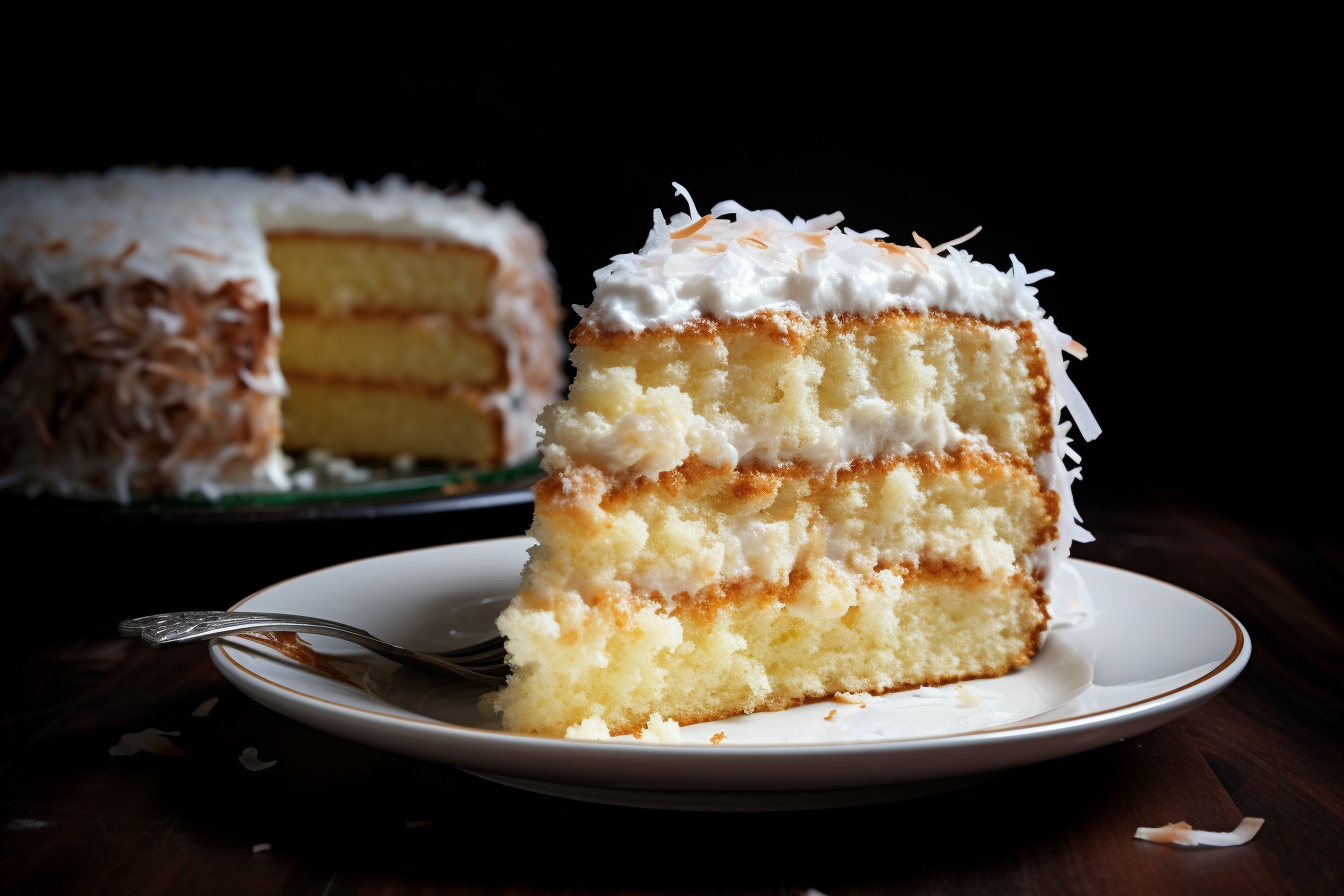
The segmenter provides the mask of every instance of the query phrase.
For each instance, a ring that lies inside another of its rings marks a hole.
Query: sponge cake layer
[[[444,314],[397,315],[387,314],[365,314],[332,316],[308,314],[286,309],[280,352],[281,365],[286,374],[322,378],[337,378],[386,384],[415,383],[431,386],[461,384],[496,388],[507,383],[504,349],[490,335],[465,326],[452,316]]]
[[[441,460],[448,463],[497,464],[504,460],[500,413],[486,404],[481,393],[470,389],[424,390],[311,379],[289,375],[290,395],[283,400],[284,446],[290,450],[321,448],[356,457],[389,457],[405,451],[418,458]]]
[[[543,452],[553,470],[574,463],[594,465],[608,472],[650,476],[674,468],[692,454],[715,466],[799,462],[838,467],[857,457],[953,450],[964,443],[1030,460],[1050,448],[1053,432],[1046,365],[1030,326],[987,322],[963,315],[890,311],[868,320],[854,315],[809,319],[796,314],[766,313],[724,321],[704,319],[680,327],[652,329],[637,334],[605,332],[582,325],[574,332],[576,377],[567,402],[548,408],[539,421],[545,432]]]
[[[636,733],[654,711],[683,725],[755,711],[780,709],[843,692],[875,693],[1003,674],[1030,661],[1046,625],[1045,597],[1038,583],[1021,575],[1000,583],[963,570],[911,571],[897,569],[878,572],[855,581],[839,611],[823,616],[797,610],[813,600],[808,579],[781,587],[750,581],[713,613],[699,613],[692,604],[667,612],[658,599],[614,590],[590,605],[570,592],[550,593],[543,602],[520,597],[499,618],[514,671],[507,688],[485,699],[502,714],[506,730],[555,736],[574,730],[581,719],[600,717],[613,734]]]
[[[278,273],[283,312],[293,309],[338,315],[356,309],[451,313],[463,316],[483,316],[490,311],[492,282],[498,263],[493,253],[471,246],[439,242],[339,234],[267,233],[270,262]]]
[[[1029,570],[1031,552],[1055,538],[1059,502],[1028,465],[985,454],[961,451],[955,455],[890,457],[827,474],[799,465],[742,471],[716,469],[692,462],[652,480],[621,482],[591,467],[570,468],[539,483],[532,535],[539,541],[524,572],[521,593],[573,592],[591,602],[604,593],[627,588],[661,597],[671,605],[691,606],[748,579],[779,585],[823,566],[840,576],[865,576],[883,568],[952,566],[976,570],[998,582]]]

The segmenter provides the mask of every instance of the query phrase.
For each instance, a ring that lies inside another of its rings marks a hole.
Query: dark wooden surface
[[[1227,691],[1189,716],[1147,735],[1077,756],[1007,772],[970,789],[918,800],[857,809],[775,814],[692,814],[600,807],[512,791],[447,768],[368,749],[311,730],[262,708],[228,686],[208,662],[203,647],[157,652],[111,637],[0,642],[6,679],[0,711],[0,893],[381,894],[553,891],[797,893],[812,887],[832,896],[874,893],[1344,893],[1344,766],[1341,748],[1344,698],[1344,537],[1237,523],[1197,508],[1151,499],[1130,510],[1092,511],[1087,521],[1099,538],[1078,555],[1156,576],[1210,597],[1242,619],[1255,643],[1249,667]],[[1203,829],[1230,830],[1243,815],[1265,817],[1265,828],[1247,847],[1186,851],[1132,840],[1134,827],[1183,820]],[[173,732],[185,755],[108,756],[122,734],[152,727]],[[249,745],[279,764],[262,772],[245,771],[237,757]],[[191,711],[210,696],[221,700],[208,718],[192,718]]]

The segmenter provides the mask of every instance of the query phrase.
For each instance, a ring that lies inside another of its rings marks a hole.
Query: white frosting
[[[947,258],[937,253],[942,247],[902,247],[880,240],[888,234],[876,230],[860,233],[838,226],[844,217],[840,212],[808,220],[787,218],[775,210],[751,211],[730,200],[713,206],[712,219],[693,229],[698,220],[679,212],[669,222],[655,209],[654,226],[644,247],[637,253],[614,256],[610,265],[595,272],[597,285],[591,307],[577,309],[585,321],[605,330],[635,332],[651,327],[683,325],[700,317],[740,317],[767,310],[791,311],[809,316],[850,313],[870,316],[896,307],[924,313],[933,309],[969,314],[993,321],[1024,321],[1042,315],[1031,283],[1050,272],[1020,278],[975,261],[967,253],[954,249]],[[735,214],[735,221],[718,216]]]
[[[451,195],[393,176],[373,186],[359,183],[353,190],[324,176],[272,177],[241,170],[213,171],[115,169],[105,175],[19,176],[0,179],[0,283],[32,295],[65,299],[93,289],[109,294],[144,281],[207,293],[235,283],[269,307],[273,333],[279,333],[277,277],[268,260],[265,232],[305,230],[463,243],[489,250],[499,259],[491,316],[473,324],[490,332],[507,348],[508,389],[487,399],[503,415],[507,463],[517,463],[535,452],[534,418],[539,404],[558,391],[561,381],[555,313],[539,313],[553,303],[554,283],[540,231],[512,207],[494,208],[470,193]],[[287,485],[273,457],[245,483],[213,482],[209,475],[178,477],[178,492],[198,491],[210,495],[235,488],[273,488]],[[285,394],[288,388],[274,359],[237,375],[247,389],[272,398]],[[29,352],[35,340],[21,312],[14,327]],[[519,350],[523,342],[532,347],[531,365]],[[155,320],[164,332],[172,331],[174,320]]]

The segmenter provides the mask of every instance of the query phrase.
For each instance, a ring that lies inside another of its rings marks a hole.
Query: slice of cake
[[[646,247],[597,272],[595,298],[572,335],[577,376],[567,400],[544,411],[542,449],[548,476],[538,487],[532,551],[518,594],[499,620],[514,671],[504,689],[485,698],[509,730],[557,737],[667,731],[667,720],[690,724],[855,692],[873,693],[1003,674],[1030,661],[1046,628],[1053,573],[1074,539],[1090,538],[1076,525],[1065,456],[1075,458],[1059,418],[1065,403],[1089,440],[1100,430],[1065,374],[1061,350],[1082,351],[1042,313],[1031,284],[1050,272],[998,271],[950,245],[897,246],[880,233],[842,230],[840,213],[806,221],[724,202],[707,215],[655,216]]]
[[[559,392],[560,368],[556,291],[539,230],[511,208],[493,208],[469,193],[450,195],[394,178],[350,189],[323,177],[275,178],[249,173],[121,169],[103,176],[13,177],[0,181],[0,301],[6,326],[0,350],[0,484],[126,501],[133,495],[219,493],[288,487],[278,447],[377,458],[405,455],[451,463],[497,465],[515,464],[535,453],[535,416]]]

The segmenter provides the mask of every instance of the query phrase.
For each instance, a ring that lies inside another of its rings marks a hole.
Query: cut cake
[[[847,692],[872,693],[1003,674],[1030,661],[1047,626],[1049,600],[1071,541],[1091,539],[1076,523],[1065,456],[1075,458],[1059,414],[1065,403],[1088,440],[1100,430],[1066,375],[1060,350],[1083,353],[1040,309],[1032,283],[1050,272],[998,271],[953,246],[894,246],[882,232],[842,230],[840,213],[805,221],[725,202],[706,215],[655,216],[646,246],[596,272],[597,290],[572,337],[577,375],[567,399],[542,414],[545,479],[538,487],[532,549],[517,596],[499,619],[513,671],[505,688],[483,699],[508,730],[552,736],[675,739],[676,726],[794,705]]]
[[[279,449],[321,449],[362,458],[405,455],[457,464],[508,465],[535,454],[535,415],[557,395],[561,381],[556,290],[539,230],[511,207],[493,208],[468,192],[451,195],[395,178],[350,189],[323,176],[269,177],[248,172],[120,169],[104,175],[16,176],[0,180],[0,414],[0,483],[77,496],[187,495],[283,489],[288,483]]]

